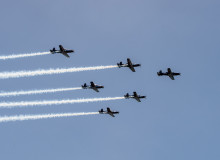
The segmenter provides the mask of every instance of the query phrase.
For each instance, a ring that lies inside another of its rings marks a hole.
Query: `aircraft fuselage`
[[[75,51],[71,50],[66,50],[62,52],[63,51],[55,50],[57,51],[52,51],[52,53],[62,53],[60,54],[67,53],[71,53]]]

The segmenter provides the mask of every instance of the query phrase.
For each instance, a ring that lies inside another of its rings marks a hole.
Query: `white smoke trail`
[[[75,88],[66,88],[50,89],[38,90],[22,91],[6,92],[0,92],[0,97],[6,97],[13,96],[28,95],[36,94],[51,93],[66,91],[70,91],[83,89],[81,87],[77,87]]]
[[[88,67],[72,68],[64,68],[50,69],[46,70],[40,69],[42,70],[28,71],[21,71],[13,72],[15,71],[9,72],[0,72],[0,79],[16,78],[25,77],[36,76],[43,75],[47,75],[58,74],[65,73],[76,72],[87,71],[98,70],[109,69],[119,67],[116,65],[110,65],[108,66],[102,66]]]
[[[94,115],[96,115],[100,113],[98,112],[89,112],[85,113],[83,112],[81,113],[68,113],[52,114],[47,114],[31,115],[24,115],[8,116],[0,117],[0,122],[18,121],[31,120],[43,119],[54,118],[68,117],[77,116]]]
[[[1,102],[0,104],[0,108],[12,108],[17,107],[34,106],[38,106],[53,105],[70,104],[78,103],[82,103],[97,102],[105,101],[118,100],[124,99],[124,97],[107,97],[105,98],[99,98],[83,99],[74,99],[58,100],[50,100],[46,101],[48,100],[42,101],[28,101],[12,102]]]
[[[30,57],[44,55],[50,54],[50,52],[39,52],[37,53],[33,53],[23,54],[19,54],[15,55],[17,54],[6,56],[0,56],[0,60],[14,59],[19,58]]]

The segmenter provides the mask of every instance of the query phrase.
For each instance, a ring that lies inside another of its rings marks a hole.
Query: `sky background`
[[[218,160],[220,156],[219,150],[220,146],[220,119],[219,115],[220,81],[219,71],[220,47],[219,43],[220,37],[220,0],[187,0],[183,1],[175,0],[95,0],[91,1],[87,0],[74,1],[70,0],[8,0],[0,2],[0,18],[1,22],[0,29],[0,54],[5,55],[46,51],[61,44],[66,48],[76,50],[69,59],[61,55],[50,55],[2,61],[0,63],[0,71],[8,71],[31,70],[64,67],[76,67],[106,65],[113,65],[121,61],[125,62],[128,57],[135,63],[141,63],[142,67],[135,73],[126,68],[63,74],[57,75],[0,80],[1,86],[0,90],[7,91],[70,87],[77,87],[91,80],[106,87],[99,93],[89,90],[72,91],[53,94],[48,94],[2,98],[1,101],[20,101],[87,98],[100,97],[113,97],[122,96],[126,93],[135,91],[148,97],[141,103],[131,100],[122,100],[116,101],[74,104],[51,106],[42,106],[8,109],[1,109],[0,115],[38,114],[70,112],[95,112],[102,108],[110,107],[121,112],[114,118],[107,115],[99,115],[4,123],[0,123],[0,158],[6,160],[18,159],[27,160],[50,160],[113,159],[166,160],[207,159]],[[166,77],[158,77],[156,73],[160,69],[164,71],[169,68],[182,74],[173,81]]]

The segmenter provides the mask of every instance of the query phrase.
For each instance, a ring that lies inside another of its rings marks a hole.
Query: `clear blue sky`
[[[13,60],[0,61],[0,71],[47,69],[47,68],[93,66],[100,65],[112,65],[129,57],[136,63],[140,62],[143,66],[134,73],[127,69],[115,69],[48,76],[43,76],[15,79],[1,80],[1,90],[7,91],[67,87],[77,87],[86,82],[92,81],[104,85],[105,89],[98,93],[88,90],[84,90],[54,94],[15,97],[11,98],[1,98],[1,101],[42,100],[87,98],[112,96],[121,96],[128,92],[136,91],[141,94],[148,96],[141,104],[133,100],[125,100],[95,103],[9,109],[1,109],[0,115],[35,114],[69,112],[84,112],[97,111],[101,108],[110,107],[121,112],[116,118],[104,115],[17,122],[0,123],[0,158],[6,160],[18,159],[27,160],[74,160],[91,159],[100,160],[104,159],[149,160],[179,160],[194,159],[205,160],[209,159],[218,160],[220,156],[220,131],[219,124],[220,120],[219,113],[220,80],[219,71],[220,47],[219,42],[220,38],[220,2],[216,0],[187,0],[183,1],[171,0],[113,0],[109,1],[101,0],[90,1],[86,0],[75,1],[71,0],[39,0],[35,1],[25,0],[16,1],[9,0],[0,2],[0,44],[0,55],[46,51],[60,44],[67,48],[73,49],[77,52],[68,59],[60,55],[50,55]],[[155,72],[171,67],[174,71],[181,72],[182,76],[173,81],[166,77],[158,77]]]

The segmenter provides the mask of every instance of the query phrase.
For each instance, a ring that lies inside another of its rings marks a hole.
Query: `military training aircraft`
[[[102,108],[99,112],[99,114],[108,114],[113,117],[115,117],[114,114],[119,114],[119,112],[117,111],[111,111],[110,108],[107,108],[107,111],[104,111]]]
[[[176,80],[174,78],[174,76],[182,75],[179,73],[172,72],[170,68],[168,68],[166,73],[163,73],[161,69],[158,73],[157,71],[158,76],[164,76],[162,75],[169,76],[172,80]]]
[[[70,56],[66,53],[71,53],[75,51],[73,50],[68,50],[64,49],[62,45],[59,45],[60,50],[56,50],[54,47],[52,50],[49,51],[53,54],[58,53],[60,53],[69,58]]]
[[[92,89],[96,91],[97,92],[99,92],[99,90],[97,89],[104,88],[104,86],[102,86],[94,84],[94,82],[90,82],[90,86],[89,87],[86,83],[83,85],[82,86],[83,89]]]
[[[146,98],[146,96],[141,96],[139,95],[135,92],[133,92],[133,95],[129,95],[129,93],[127,93],[124,97],[127,99],[132,98],[138,101],[139,102],[141,102],[141,100],[139,99]]]
[[[140,64],[133,64],[129,58],[127,58],[127,64],[123,64],[122,62],[118,63],[117,64],[119,68],[124,67],[129,67],[134,73],[135,71],[134,67],[138,67],[142,65]]]

